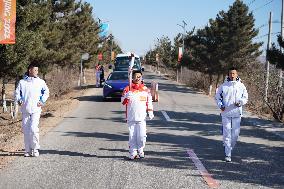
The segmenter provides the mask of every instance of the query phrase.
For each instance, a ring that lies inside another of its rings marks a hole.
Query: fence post
[[[3,111],[4,113],[8,111],[7,106],[7,104],[5,94],[3,96]]]
[[[17,101],[14,101],[14,106],[12,118],[15,119],[17,119],[18,115],[18,106],[19,108]],[[11,103],[12,103],[12,102],[11,101]]]

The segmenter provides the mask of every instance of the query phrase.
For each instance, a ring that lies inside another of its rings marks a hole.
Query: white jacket
[[[248,94],[246,88],[239,78],[238,77],[237,81],[232,81],[226,80],[217,90],[217,92],[215,98],[218,108],[225,107],[225,110],[221,112],[221,115],[227,117],[241,117],[242,115],[242,106],[246,104],[248,100]],[[240,107],[236,106],[235,103],[240,103]]]
[[[126,105],[126,117],[128,122],[135,121],[146,121],[147,111],[153,111],[152,97],[149,90],[144,86],[140,86],[142,87],[138,90],[133,90],[129,91],[129,87],[126,88],[123,93],[122,100],[123,104]]]
[[[38,102],[40,102],[44,104],[49,96],[49,90],[44,80],[43,80],[38,77],[30,77],[26,76],[24,79],[20,80],[15,92],[15,100],[18,102],[22,102],[21,111],[22,113],[26,114],[30,114],[34,113],[41,112],[41,107],[37,107]]]

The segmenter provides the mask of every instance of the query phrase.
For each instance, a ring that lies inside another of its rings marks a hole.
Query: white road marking
[[[214,179],[213,179],[211,174],[208,173],[208,172],[197,156],[192,149],[188,149],[187,151],[187,155],[188,154],[190,159],[192,160],[196,167],[199,171],[201,175],[206,182],[209,187],[212,188],[219,188],[220,184]]]
[[[165,111],[161,111],[163,115],[167,121],[172,121],[168,115]]]

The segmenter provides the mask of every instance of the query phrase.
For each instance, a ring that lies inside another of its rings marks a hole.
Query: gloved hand
[[[130,91],[125,94],[125,98],[126,98],[130,99],[133,95],[133,92],[131,91]]]
[[[148,115],[151,121],[154,117],[153,111],[149,111],[148,114]]]
[[[37,104],[37,107],[42,107],[43,105],[43,104],[40,100]]]
[[[235,104],[237,107],[241,107],[241,103],[240,102],[236,102]]]
[[[21,100],[20,101],[19,99],[18,104],[20,107],[23,103],[23,101]]]

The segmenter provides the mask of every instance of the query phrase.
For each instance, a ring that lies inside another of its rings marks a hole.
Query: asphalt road
[[[145,151],[145,159],[132,161],[128,161],[128,129],[124,119],[124,110],[119,101],[113,101],[103,102],[101,95],[103,90],[92,88],[89,96],[83,96],[79,98],[80,102],[78,108],[62,121],[57,127],[52,130],[41,139],[41,149],[39,158],[25,158],[20,156],[8,166],[0,171],[0,189],[14,188],[127,188],[208,188],[213,185],[207,183],[201,173],[205,174],[204,169],[211,175],[210,179],[217,183],[218,188],[284,188],[284,139],[262,128],[271,122],[251,117],[244,118],[242,123],[240,139],[233,154],[231,163],[224,162],[219,111],[216,107],[213,99],[203,94],[147,72],[146,71],[144,77],[148,83],[152,80],[158,81],[159,85],[160,102],[154,103],[155,119],[147,122],[147,141]],[[191,150],[198,156],[192,159],[188,153]],[[256,121],[261,124],[258,128],[252,124]],[[202,164],[198,164],[195,160],[199,160]]]

